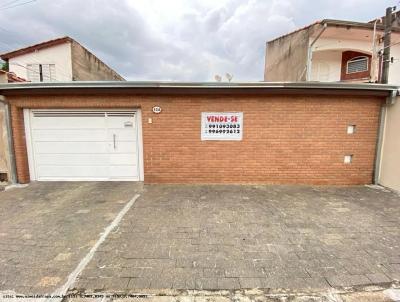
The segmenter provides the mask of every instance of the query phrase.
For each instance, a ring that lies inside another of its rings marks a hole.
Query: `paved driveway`
[[[0,193],[0,291],[12,290],[18,293],[50,293],[67,281],[67,276],[71,273],[97,240],[101,231],[110,223],[125,204],[141,188],[131,183],[99,182],[45,182],[33,183],[24,189],[13,189]]]
[[[131,183],[35,183],[27,188],[0,193],[0,237],[0,290],[14,289],[20,292],[39,292],[52,291],[65,282],[67,277],[98,239],[100,233],[117,215],[126,202],[139,192],[140,196],[121,221],[100,246],[71,288],[80,291],[126,292],[147,289],[209,289],[276,288],[325,290],[332,287],[361,286],[372,284],[387,284],[400,278],[400,198],[397,194],[380,189],[364,187],[250,186],[232,186],[146,185],[143,190]]]
[[[275,288],[299,289],[303,288],[324,289],[335,287],[385,283],[400,278],[400,198],[396,194],[366,187],[347,187],[343,188],[286,186],[146,186],[145,191],[125,217],[117,232],[104,243],[82,275],[76,286],[78,290],[123,291],[147,288],[202,289]]]

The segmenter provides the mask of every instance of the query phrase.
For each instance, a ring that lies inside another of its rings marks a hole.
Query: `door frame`
[[[40,110],[55,111],[60,111],[64,110],[66,111],[73,110],[77,111],[81,110],[83,111],[87,110],[96,111],[135,111],[136,115],[135,121],[136,125],[136,131],[137,145],[136,145],[138,157],[138,169],[139,181],[144,181],[144,172],[143,149],[142,117],[141,109],[137,108],[127,109],[129,108],[114,109],[100,108],[102,109],[94,108],[66,108],[54,109],[40,108]],[[30,180],[36,182],[37,178],[35,166],[35,161],[33,149],[33,143],[31,129],[31,124],[33,113],[36,108],[31,109],[27,108],[24,108],[23,111],[27,153],[28,164],[29,168]],[[122,180],[106,180],[109,181],[124,181]]]

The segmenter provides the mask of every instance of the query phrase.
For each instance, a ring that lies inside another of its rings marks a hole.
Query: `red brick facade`
[[[314,96],[122,96],[74,96],[51,96],[7,97],[12,105],[12,119],[18,179],[22,183],[29,182],[29,172],[26,148],[22,108],[141,108],[142,116],[144,175],[146,183],[236,183],[313,184],[366,184],[372,181],[379,111],[383,99],[376,97]],[[201,112],[232,112],[233,110],[243,112],[243,141],[200,141]],[[353,154],[352,164],[343,164],[345,154]],[[348,125],[356,125],[356,134],[349,135],[346,131]],[[162,108],[162,114],[154,114],[151,108],[156,105]],[[152,123],[148,123],[148,118],[152,118]]]

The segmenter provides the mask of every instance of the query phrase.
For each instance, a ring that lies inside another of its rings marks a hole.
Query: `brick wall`
[[[307,184],[366,184],[372,181],[379,112],[382,99],[373,97],[285,96],[103,96],[59,96],[11,97],[7,98],[12,102],[12,124],[14,129],[18,176],[20,182],[29,182],[29,175],[23,124],[22,108],[141,108],[143,125],[144,173],[146,183],[267,183],[284,184],[288,183]],[[200,141],[200,123],[201,113],[214,111],[240,111],[244,113],[244,132],[242,141]],[[343,164],[344,154],[354,154],[353,164]],[[347,125],[357,125],[355,134],[347,135]],[[157,115],[151,112],[154,105],[162,106],[162,113]],[[148,118],[152,118],[153,124],[148,124]]]

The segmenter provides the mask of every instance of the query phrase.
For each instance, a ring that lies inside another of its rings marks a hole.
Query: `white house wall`
[[[16,75],[25,79],[27,78],[27,64],[55,64],[56,74],[56,81],[72,81],[71,43],[66,43],[62,44],[46,48],[33,52],[25,54],[9,59],[9,67],[10,71],[16,73]]]
[[[331,82],[336,81],[340,81],[341,73],[341,57],[342,55],[340,51],[322,51],[320,52],[314,52],[312,59],[312,65],[311,80],[314,81]]]
[[[372,52],[372,40],[370,41],[348,40],[344,39],[322,38],[319,38],[313,47],[313,51],[332,50],[347,50],[364,51],[370,53]]]
[[[400,44],[398,44],[391,47],[391,57],[395,58],[394,63],[390,63],[389,76],[389,84],[393,84],[398,85],[400,86]]]
[[[400,191],[400,129],[400,97],[398,97],[395,104],[387,107],[386,112],[387,113],[385,121],[384,139],[382,148],[381,161],[381,168],[380,172],[379,183],[384,186]],[[389,75],[389,84],[400,85],[400,45],[396,45],[391,48],[391,56],[395,59],[393,63],[390,64]]]
[[[399,133],[400,125],[400,96],[394,105],[387,108],[386,122],[385,124],[384,137],[382,149],[381,164],[381,168],[379,178],[379,183],[384,186],[400,191],[400,131]]]
[[[342,52],[348,50],[359,51],[369,53],[371,53],[372,47],[372,42],[366,41],[349,40],[328,38],[319,38],[312,48],[313,53],[312,54],[311,81],[323,81],[325,82],[340,81],[341,77],[341,70]]]

